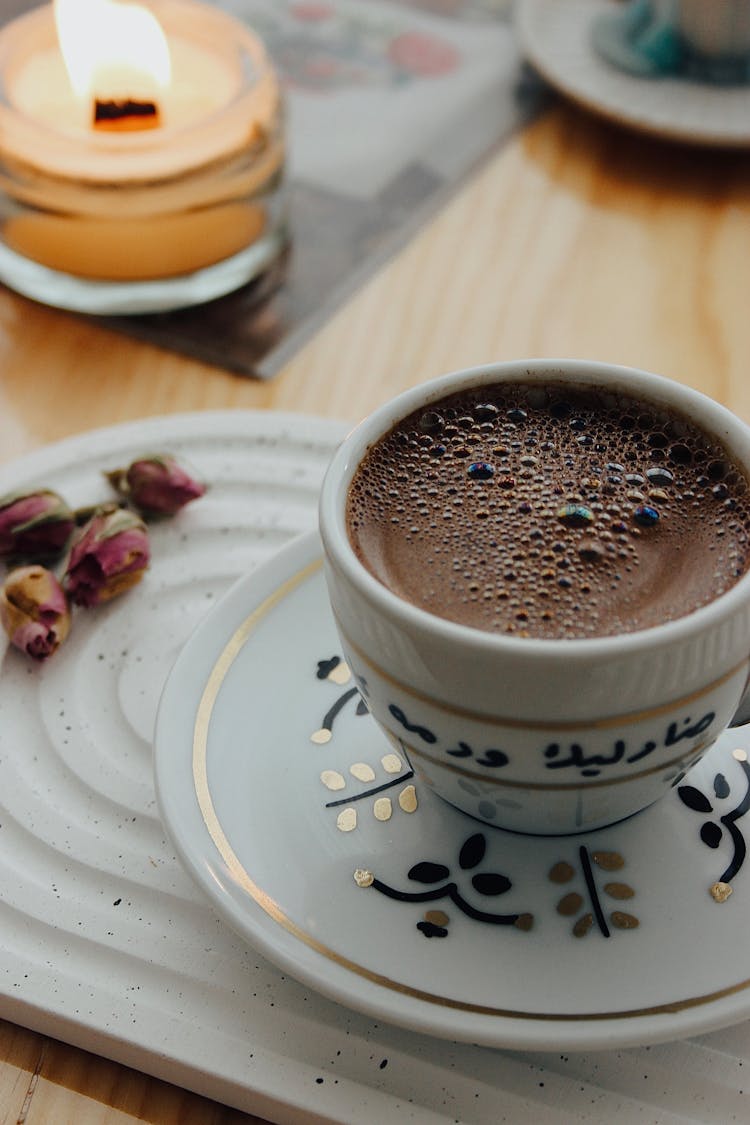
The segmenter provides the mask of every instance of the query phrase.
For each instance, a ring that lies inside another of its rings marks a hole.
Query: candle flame
[[[106,0],[54,0],[55,17],[60,47],[74,93],[81,98],[104,98],[109,99],[151,97],[169,85],[171,68],[169,50],[165,34],[154,15],[141,5]]]

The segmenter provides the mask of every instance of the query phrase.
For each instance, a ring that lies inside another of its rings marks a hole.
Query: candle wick
[[[154,128],[159,125],[159,112],[156,103],[152,101],[142,101],[129,98],[118,100],[106,100],[96,98],[94,105],[94,127],[98,129],[111,130],[138,130]]]

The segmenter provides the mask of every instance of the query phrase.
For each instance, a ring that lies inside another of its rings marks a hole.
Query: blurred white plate
[[[722,87],[675,78],[641,78],[630,75],[607,63],[593,48],[591,36],[591,22],[601,14],[621,10],[620,0],[518,0],[517,20],[522,49],[529,60],[554,87],[583,106],[621,124],[668,139],[713,146],[744,147],[750,144],[750,87]]]

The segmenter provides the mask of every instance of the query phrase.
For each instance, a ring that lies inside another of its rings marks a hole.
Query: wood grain
[[[355,420],[398,390],[447,370],[491,360],[535,355],[598,358],[647,368],[700,388],[750,419],[750,382],[746,377],[750,322],[746,312],[750,278],[750,157],[742,153],[707,152],[632,136],[570,107],[561,105],[504,148],[399,256],[352,299],[273,381],[260,384],[109,333],[98,325],[41,307],[7,292],[0,294],[0,454],[4,459],[71,433],[132,418],[175,411],[232,407],[296,410]]]
[[[251,1125],[261,1119],[237,1111],[148,1076],[6,1022],[0,1020],[0,1125],[125,1125],[137,1121],[157,1125]]]
[[[148,415],[228,407],[291,410],[356,420],[398,390],[448,370],[487,361],[532,356],[586,357],[648,368],[710,393],[750,422],[750,156],[665,144],[632,135],[560,104],[496,154],[442,212],[268,384],[246,380],[104,331],[99,325],[39,306],[7,292],[0,293],[0,459],[5,460],[75,432]],[[0,1123],[114,1125],[132,1121],[221,1125],[254,1120],[118,1065],[0,1022]]]

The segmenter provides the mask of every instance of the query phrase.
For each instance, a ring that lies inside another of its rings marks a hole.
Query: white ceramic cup
[[[454,373],[415,387],[379,408],[347,437],[330,463],[321,493],[320,524],[330,599],[344,652],[373,717],[411,763],[421,781],[440,796],[481,820],[509,829],[536,834],[576,833],[613,823],[649,805],[674,786],[727,726],[740,720],[750,664],[750,572],[744,575],[725,593],[687,616],[633,633],[585,639],[535,639],[493,634],[432,615],[392,593],[359,562],[348,537],[345,514],[348,487],[366,450],[405,416],[458,390],[501,381],[555,383],[565,380],[619,389],[643,401],[675,410],[723,442],[732,458],[750,480],[750,430],[730,412],[698,392],[647,372],[586,361],[529,360],[491,365]]]
[[[592,30],[594,45],[607,61],[629,73],[641,76],[661,76],[680,75],[688,79],[728,86],[750,83],[750,0],[628,0],[623,4],[611,5],[593,13]]]
[[[750,0],[656,0],[666,7],[666,13],[686,44],[695,54],[709,59],[735,58],[750,55]]]

